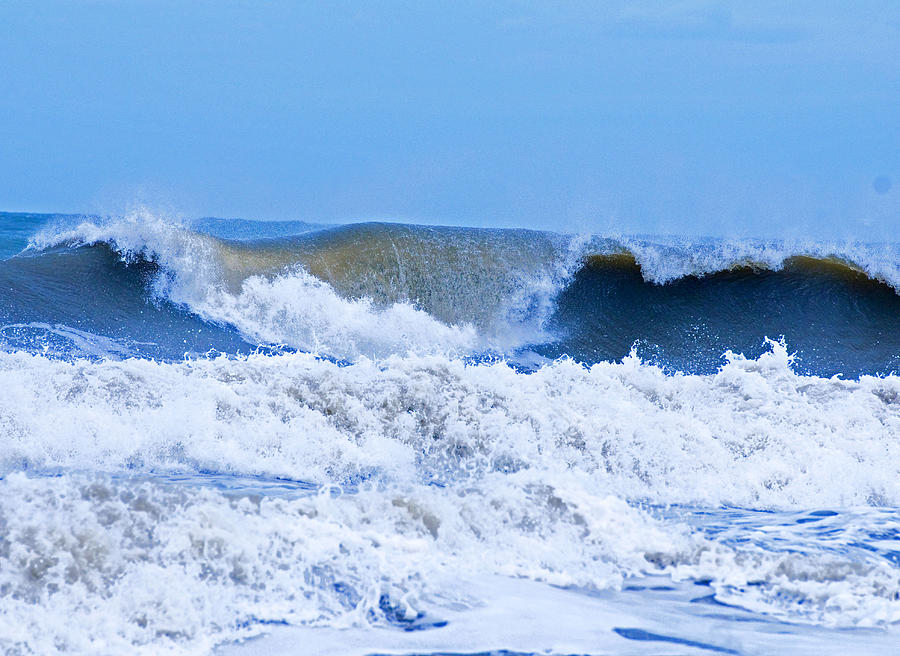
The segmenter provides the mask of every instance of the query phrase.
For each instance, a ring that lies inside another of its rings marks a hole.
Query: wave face
[[[15,346],[48,341],[46,326],[63,326],[127,343],[126,353],[171,359],[212,350],[230,353],[260,347],[297,349],[346,360],[406,353],[439,353],[473,356],[492,355],[539,363],[565,355],[585,363],[620,360],[634,349],[644,360],[684,373],[714,373],[728,351],[756,357],[766,350],[765,339],[783,339],[794,353],[797,370],[823,376],[893,373],[900,364],[900,249],[888,245],[650,240],[569,236],[529,231],[366,224],[331,227],[289,222],[253,229],[253,222],[199,222],[192,230],[152,218],[111,221],[88,220],[68,227],[56,225],[32,237],[28,250],[0,264],[6,340]],[[209,232],[244,237],[224,239]]]
[[[389,652],[645,653],[648,641],[658,647],[730,653],[885,651],[900,638],[900,377],[894,375],[900,353],[900,252],[892,245],[690,241],[385,224],[325,225],[208,220],[182,225],[147,216],[112,219],[1,215],[0,296],[0,647],[7,653],[210,653],[240,639],[279,629],[314,653],[358,653],[352,645]],[[572,625],[560,642],[558,616],[545,627],[520,606],[524,594],[533,608],[565,608]],[[276,643],[231,644],[238,653],[277,652]]]
[[[646,280],[639,265],[629,256],[618,258],[599,257],[589,260],[560,294],[551,324],[564,338],[540,350],[553,355],[567,354],[587,363],[620,358],[633,344],[645,359],[684,372],[713,373],[722,365],[722,354],[732,350],[757,358],[766,348],[759,335],[785,339],[795,354],[795,368],[808,373],[851,376],[896,372],[900,363],[900,297],[889,284],[868,277],[864,272],[833,257],[823,258],[803,255],[788,257],[771,268],[741,264],[701,276],[689,275],[660,285]]]

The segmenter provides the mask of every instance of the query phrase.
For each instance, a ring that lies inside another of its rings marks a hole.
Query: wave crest
[[[617,319],[602,312],[606,305],[639,315],[644,308],[606,303],[604,294],[632,293],[613,284],[579,288],[576,311],[592,307],[583,320],[567,318],[571,325],[559,325],[560,299],[587,271],[607,276],[610,281],[623,270],[655,285],[668,286],[687,279],[721,278],[728,272],[779,272],[788,276],[778,297],[780,303],[792,299],[789,288],[822,278],[897,288],[900,283],[900,253],[896,247],[883,245],[656,239],[558,235],[545,232],[414,226],[393,224],[360,224],[307,230],[291,237],[239,241],[218,239],[154,217],[139,216],[105,222],[89,220],[69,229],[45,233],[32,239],[31,250],[100,245],[111,248],[126,261],[149,260],[160,268],[152,283],[152,293],[212,322],[234,326],[250,343],[287,346],[351,360],[362,356],[380,358],[396,353],[439,353],[461,355],[491,352],[508,354],[523,346],[551,343],[574,331],[588,334],[599,313],[604,325]],[[721,283],[702,300],[715,305],[717,296],[726,293]],[[827,284],[809,287],[809,294],[831,293]],[[698,306],[690,311],[704,316],[712,309]],[[677,310],[684,301],[679,298],[671,303]],[[635,304],[647,294],[634,294]],[[600,357],[622,357],[605,352]]]

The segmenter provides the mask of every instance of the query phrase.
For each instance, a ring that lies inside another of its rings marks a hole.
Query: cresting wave
[[[271,239],[223,240],[151,217],[104,222],[88,220],[68,229],[47,230],[33,238],[27,252],[36,260],[68,253],[87,258],[84,248],[103,250],[89,257],[122,259],[140,274],[131,287],[149,287],[154,298],[187,309],[190,315],[219,326],[232,326],[248,345],[284,346],[349,360],[405,353],[441,353],[453,356],[491,354],[520,357],[527,346],[531,360],[550,361],[564,354],[588,363],[622,359],[635,345],[645,359],[685,372],[712,373],[723,363],[722,355],[729,350],[757,356],[763,352],[764,337],[783,337],[796,353],[800,370],[821,375],[888,374],[900,368],[900,249],[883,245],[617,238],[569,236],[534,231],[363,224],[324,228],[304,225],[302,234]],[[235,344],[210,342],[207,347],[233,352]],[[70,268],[71,260],[47,262],[52,269]],[[100,277],[119,279],[128,274],[109,270]],[[127,294],[143,304],[144,288]],[[36,318],[44,323],[58,323],[45,316]]]
[[[552,309],[552,298],[570,274],[564,250],[570,238],[519,231],[492,231],[365,225],[335,228],[284,239],[244,243],[217,239],[156,220],[114,222],[110,224],[83,223],[72,230],[39,235],[31,244],[31,251],[99,245],[111,248],[128,262],[149,261],[162,268],[152,285],[154,295],[185,307],[206,320],[235,326],[252,343],[279,344],[341,358],[381,357],[399,352],[439,352],[459,354],[506,350],[521,343],[546,339],[539,329]]]
[[[195,262],[183,259],[188,248],[209,256],[214,250],[232,284],[254,274],[272,273],[292,264],[302,264],[315,275],[354,295],[371,295],[377,292],[368,284],[382,283],[382,300],[399,300],[426,291],[428,268],[441,274],[456,270],[459,275],[466,274],[476,283],[485,278],[493,279],[505,271],[531,272],[557,263],[560,272],[570,275],[586,263],[598,267],[637,266],[645,280],[661,285],[689,276],[702,276],[735,269],[780,270],[786,268],[796,270],[830,268],[845,275],[862,275],[900,291],[900,246],[894,244],[807,240],[697,239],[662,237],[567,235],[520,229],[487,229],[381,223],[363,223],[332,226],[317,224],[289,223],[282,228],[255,232],[276,237],[253,238],[249,228],[241,229],[241,223],[218,231],[210,221],[195,222],[201,233],[188,225],[143,213],[124,219],[86,219],[73,226],[57,223],[30,238],[29,249],[39,250],[62,246],[108,243],[125,257],[145,256],[177,268],[179,261],[193,270]],[[233,239],[213,238],[211,231]]]

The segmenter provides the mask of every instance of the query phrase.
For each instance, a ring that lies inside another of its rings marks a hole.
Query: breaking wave
[[[402,353],[440,353],[453,356],[490,354],[548,362],[564,354],[588,363],[623,358],[635,345],[644,358],[680,371],[711,373],[723,364],[722,355],[729,350],[755,357],[763,352],[764,338],[784,338],[798,356],[798,366],[811,374],[852,376],[895,371],[900,350],[900,254],[895,247],[883,245],[607,238],[528,231],[414,226],[394,224],[358,224],[326,228],[307,226],[296,236],[249,240],[225,240],[146,216],[140,220],[86,221],[67,229],[46,230],[34,238],[24,255],[2,263],[8,268],[29,266],[47,276],[71,277],[73,261],[103,260],[109,269],[129,263],[132,271],[99,271],[101,280],[139,276],[131,285],[132,313],[141,311],[142,294],[182,309],[213,326],[232,328],[249,346],[284,346],[351,361],[361,357],[379,358]],[[206,344],[224,352],[237,348],[226,341]],[[36,322],[72,324],[39,315]]]

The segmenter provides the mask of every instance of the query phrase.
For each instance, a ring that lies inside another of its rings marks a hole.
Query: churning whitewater
[[[0,617],[0,646],[5,653],[271,653],[302,641],[308,653],[730,653],[734,654],[886,652],[900,637],[900,247],[892,244],[698,240],[381,224],[325,225],[206,220],[184,224],[145,215],[111,219],[4,214],[0,218]],[[563,635],[539,610],[552,607],[572,622]]]

